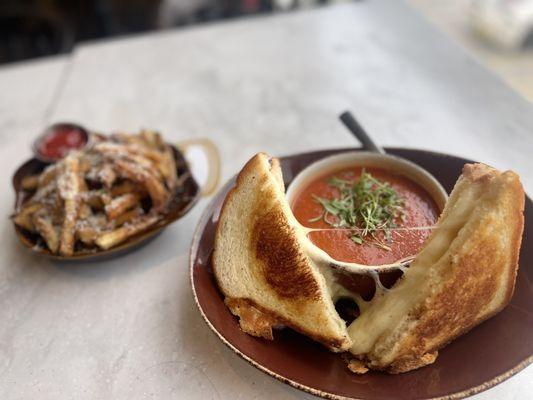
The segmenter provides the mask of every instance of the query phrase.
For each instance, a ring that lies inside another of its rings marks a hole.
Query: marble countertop
[[[0,68],[0,134],[3,141],[0,153],[1,182],[9,188],[11,172],[30,152],[31,139],[47,124],[62,120],[75,121],[97,130],[136,130],[142,127],[159,128],[169,140],[208,136],[218,145],[223,159],[222,179],[230,178],[255,152],[264,151],[277,155],[327,148],[357,145],[336,118],[344,109],[351,109],[381,145],[421,148],[456,154],[519,172],[528,191],[533,191],[533,108],[497,78],[479,65],[457,45],[438,32],[402,2],[376,0],[295,13],[242,20],[82,45],[70,56]],[[0,293],[0,399],[186,398],[211,399],[303,399],[312,397],[268,377],[236,356],[209,331],[195,307],[188,280],[188,250],[195,225],[208,200],[204,199],[187,217],[173,225],[147,246],[114,260],[73,265],[38,258],[22,250],[7,219],[12,211],[13,195],[8,189],[0,201],[4,222],[1,226]],[[511,379],[472,398],[479,399],[523,399],[533,392],[533,367],[528,367]]]

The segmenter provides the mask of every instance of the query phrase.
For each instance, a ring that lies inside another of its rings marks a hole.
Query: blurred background
[[[164,29],[180,28],[217,21],[316,7],[322,7],[351,0],[1,0],[0,5],[0,64],[71,52],[78,42]],[[498,74],[511,86],[533,103],[533,0],[406,0],[425,17],[455,39],[484,65]]]

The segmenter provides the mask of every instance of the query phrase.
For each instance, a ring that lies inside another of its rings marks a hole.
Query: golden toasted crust
[[[307,258],[300,248],[294,234],[294,229],[290,228],[286,217],[281,210],[273,210],[266,213],[260,218],[253,222],[252,235],[250,243],[250,251],[256,254],[257,259],[261,260],[262,273],[270,287],[281,297],[296,299],[300,298],[316,300],[320,299],[320,290],[315,278],[309,271]],[[261,198],[256,198],[258,208],[263,206]]]
[[[233,314],[239,317],[240,326],[243,331],[251,335],[264,338],[269,340],[273,340],[272,327],[279,323],[275,316],[259,310],[258,306],[254,306],[254,304],[251,300],[225,297],[225,303],[232,313]]]
[[[230,190],[223,204],[215,238],[215,249],[213,257],[213,266],[219,287],[226,297],[226,302],[232,313],[239,316],[242,329],[248,333],[266,338],[272,338],[272,326],[285,325],[322,343],[333,350],[346,349],[349,345],[344,323],[337,314],[325,285],[318,282],[324,278],[316,272],[300,245],[295,231],[289,221],[290,210],[285,203],[283,182],[278,161],[263,154],[258,154],[248,162],[238,176],[235,187]]]
[[[391,364],[385,369],[388,373],[395,374],[402,373],[414,370],[434,363],[438,355],[438,351],[434,351],[432,352],[428,352],[416,357],[417,358],[410,357],[406,357],[402,359],[399,359]]]
[[[286,326],[314,340],[323,344],[330,349],[338,349],[346,345],[343,340],[339,340],[331,337],[320,335],[315,332],[304,329],[299,325],[285,318],[279,314],[261,306],[249,299],[237,298],[230,298],[226,297],[225,303],[233,314],[239,317],[239,323],[242,330],[251,335],[264,338],[269,340],[273,340],[273,328]]]

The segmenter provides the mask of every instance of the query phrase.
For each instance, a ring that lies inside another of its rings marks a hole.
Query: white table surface
[[[350,108],[378,142],[384,145],[423,148],[460,155],[519,172],[528,191],[533,191],[533,108],[402,3],[376,0],[284,15],[236,21],[79,46],[73,56],[0,68],[0,126],[4,146],[0,148],[1,183],[8,188],[11,172],[29,152],[29,143],[42,127],[54,121],[72,120],[98,130],[136,130],[142,127],[159,128],[169,140],[205,136],[215,141],[223,157],[223,180],[235,173],[255,152],[264,151],[279,155],[331,147],[354,146],[355,142],[336,119],[339,113]],[[115,260],[72,265],[40,259],[22,250],[6,217],[12,212],[13,194],[7,189],[0,202],[4,223],[1,230],[0,275],[0,399],[192,398],[197,399],[296,399],[313,398],[261,373],[233,354],[207,328],[194,305],[188,279],[188,252],[193,230],[207,200],[203,200],[187,217],[173,225],[148,246]],[[473,399],[525,399],[533,393],[533,366]]]

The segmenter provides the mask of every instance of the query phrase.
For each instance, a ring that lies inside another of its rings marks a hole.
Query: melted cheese
[[[449,263],[449,250],[452,243],[462,229],[476,205],[476,200],[481,194],[478,187],[461,195],[456,196],[457,201],[447,207],[439,223],[438,227],[430,237],[421,252],[412,264],[410,268],[405,271],[404,279],[390,291],[389,296],[375,296],[367,310],[348,327],[348,331],[353,344],[350,350],[353,354],[364,354],[370,352],[380,337],[399,326],[405,319],[409,318],[410,311],[426,297],[431,290],[431,275]]]

